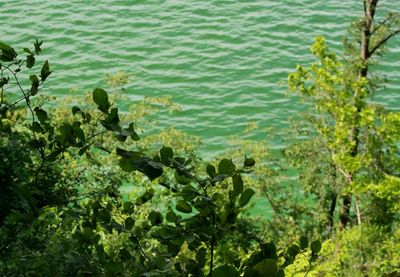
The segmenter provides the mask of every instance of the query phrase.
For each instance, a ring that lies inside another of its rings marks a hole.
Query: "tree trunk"
[[[334,224],[334,212],[336,208],[337,197],[337,193],[333,192],[332,191],[331,198],[331,203],[330,208],[328,214],[328,229],[329,235],[331,238],[333,234]]]
[[[368,71],[368,60],[370,57],[370,51],[369,51],[371,36],[373,29],[373,24],[376,7],[379,0],[364,0],[364,20],[361,32],[361,37],[360,54],[361,62],[358,74],[359,79],[367,77]],[[345,229],[349,221],[350,217],[350,211],[352,199],[352,195],[348,196],[343,196],[343,200],[340,212],[339,225],[340,230]],[[352,157],[356,157],[358,153],[359,139],[359,135],[360,129],[355,125],[350,132],[350,140],[355,142],[350,154]],[[360,113],[362,109],[359,92],[357,89],[354,93],[354,104],[357,109],[357,112]],[[350,185],[353,181],[353,172],[348,173],[349,178],[347,178]],[[360,218],[358,222],[361,222],[361,218]]]
[[[343,200],[340,212],[339,219],[339,228],[340,230],[344,230],[350,220],[350,209],[352,200],[352,196],[348,195],[344,196],[343,195]]]

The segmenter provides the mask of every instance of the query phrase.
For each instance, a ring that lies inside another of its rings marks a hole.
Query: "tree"
[[[274,244],[253,239],[243,242],[243,247],[252,253],[247,257],[237,256],[230,261],[214,258],[224,246],[226,236],[244,229],[237,226],[237,220],[256,192],[245,183],[242,176],[251,172],[256,160],[245,156],[241,166],[226,158],[220,159],[215,165],[209,164],[205,167],[194,157],[181,156],[175,149],[165,146],[155,152],[138,146],[139,136],[136,122],[125,122],[114,98],[103,88],[95,88],[91,93],[91,100],[95,106],[95,111],[87,106],[72,106],[68,113],[50,113],[45,107],[45,97],[40,101],[36,98],[51,72],[49,62],[45,61],[39,74],[29,75],[30,88],[25,88],[20,79],[20,71],[34,68],[37,56],[41,53],[42,42],[36,40],[33,49],[24,48],[27,57],[21,58],[11,46],[0,42],[0,58],[1,90],[0,115],[1,151],[0,176],[2,183],[0,229],[0,272],[5,275],[14,274],[72,275],[141,276],[206,276],[240,276],[282,276],[286,267],[295,261],[299,254],[308,253],[310,266],[317,258],[322,244],[314,240],[310,245],[305,237],[301,242],[279,252]],[[125,199],[119,189],[122,183],[121,176],[108,168],[99,154],[117,158],[119,167],[126,174],[138,174],[137,178],[126,179],[134,182],[135,186],[144,185],[134,198]],[[84,163],[84,172],[74,170],[73,161]],[[167,202],[153,202],[161,196],[167,197]],[[96,171],[108,170],[111,174]],[[16,96],[12,86],[17,86]]]
[[[374,221],[381,217],[389,219],[393,217],[393,210],[388,207],[394,203],[383,199],[376,194],[376,189],[385,180],[397,178],[398,174],[396,167],[398,137],[397,133],[399,113],[387,111],[381,107],[369,103],[368,99],[375,91],[377,85],[368,75],[370,65],[377,62],[375,57],[383,54],[385,44],[394,36],[400,32],[399,14],[389,14],[385,19],[378,23],[374,23],[378,0],[364,0],[364,16],[357,22],[353,26],[351,38],[345,41],[346,52],[342,62],[336,55],[328,49],[323,37],[318,37],[310,50],[319,60],[307,69],[298,65],[296,73],[289,74],[289,86],[291,90],[296,91],[312,100],[316,110],[322,114],[314,123],[325,144],[331,158],[336,177],[341,175],[344,179],[339,188],[342,202],[339,217],[339,226],[341,230],[345,229],[350,219],[350,211],[353,200],[358,224],[362,224],[362,217],[360,195],[364,195],[364,203],[363,208],[374,207],[379,209],[379,216],[372,216],[365,219]],[[331,184],[332,189],[337,186],[336,181]],[[332,206],[336,202],[336,198],[332,197]],[[366,202],[371,197],[370,201]]]

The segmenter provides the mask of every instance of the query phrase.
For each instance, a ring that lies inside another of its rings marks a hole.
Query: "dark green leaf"
[[[89,147],[89,145],[87,145],[83,147],[78,151],[78,155],[82,156],[88,149]]]
[[[193,200],[195,197],[199,195],[199,194],[194,187],[190,185],[186,185],[182,190],[181,195],[184,199],[184,200],[189,201]]]
[[[251,167],[255,165],[255,160],[253,158],[249,158],[245,157],[244,166],[247,167]]]
[[[140,138],[134,129],[134,123],[130,123],[128,128],[125,128],[121,133],[121,135],[125,136],[129,136],[133,139],[132,140],[136,141],[140,140]]]
[[[169,210],[166,215],[166,219],[167,221],[172,223],[176,222],[177,218],[178,219],[180,218],[171,210]]]
[[[41,50],[41,46],[43,42],[44,41],[41,41],[39,42],[36,37],[36,40],[34,44],[35,52],[36,54],[40,54],[40,53],[42,49]]]
[[[176,205],[176,209],[181,212],[184,213],[191,213],[192,211],[192,206],[190,204],[183,200],[179,200]]]
[[[1,89],[4,85],[8,84],[9,78],[10,77],[4,77],[0,79],[0,87]]]
[[[6,62],[10,62],[14,60],[17,56],[17,54],[15,50],[10,46],[4,43],[0,42],[0,60]]]
[[[148,220],[149,220],[152,226],[161,224],[163,220],[163,216],[159,212],[155,211],[151,211],[148,216]]]
[[[30,128],[33,132],[39,133],[44,132],[44,130],[41,125],[37,122],[33,122]]]
[[[200,267],[204,267],[206,262],[206,249],[203,247],[201,247],[198,251],[197,249],[196,256],[196,260]]]
[[[23,48],[23,51],[28,54],[33,55],[32,51],[28,48]]]
[[[243,182],[242,178],[240,174],[234,174],[232,177],[234,193],[237,196],[241,193],[243,192]]]
[[[127,249],[124,248],[119,251],[119,255],[118,256],[122,259],[120,260],[127,261],[128,261],[132,259],[132,257],[130,253]]]
[[[110,114],[109,112],[104,120],[100,120],[100,123],[108,130],[112,131],[116,131],[121,132],[122,130],[121,126],[119,124],[120,121],[118,113],[118,108],[112,108],[110,112]]]
[[[223,159],[222,159],[219,164],[218,167],[218,173],[221,174],[226,174],[228,175],[233,174],[236,168],[232,161],[233,160]]]
[[[136,160],[132,160],[132,161],[134,165],[137,170],[143,173],[151,180],[153,180],[159,177],[163,174],[163,169],[161,164],[152,160],[148,157],[144,157]]]
[[[313,241],[310,246],[312,253],[316,254],[319,253],[322,247],[321,242],[318,240],[314,241]]]
[[[39,79],[38,79],[37,75],[30,75],[31,86],[30,93],[33,96],[37,94],[38,92],[39,83]]]
[[[214,269],[213,273],[213,277],[238,277],[240,276],[238,271],[237,270],[234,266],[225,264]]]
[[[119,148],[116,149],[116,154],[121,157],[131,159],[131,158],[136,159],[138,159],[142,157],[143,156],[140,152],[134,151],[129,151]]]
[[[243,207],[248,204],[252,197],[255,193],[253,189],[249,188],[242,193],[240,198],[239,200],[239,204],[242,208]]]
[[[303,249],[307,248],[308,246],[308,238],[304,236],[300,237],[300,248]]]
[[[225,179],[229,177],[229,175],[225,174],[219,174],[215,176],[214,176],[211,181],[214,182],[221,182],[225,180]]]
[[[82,110],[77,106],[73,106],[72,109],[72,114],[75,115],[80,112],[82,112]]]
[[[131,172],[135,170],[136,170],[136,168],[133,163],[132,163],[130,159],[125,158],[121,158],[119,162],[119,165],[122,170],[126,172]]]
[[[207,164],[206,170],[207,174],[212,178],[216,176],[216,170],[214,166],[210,164],[208,166]]]
[[[38,107],[35,107],[34,110],[37,117],[41,123],[45,122],[48,119],[47,112],[42,109]]]
[[[42,67],[40,77],[41,75],[41,80],[44,81],[46,80],[48,76],[52,73],[50,70],[48,61],[46,60]]]
[[[123,208],[126,213],[131,214],[134,212],[134,203],[130,202],[132,201],[128,201],[123,203]]]
[[[130,230],[134,227],[135,223],[135,221],[130,217],[129,217],[125,219],[125,228],[129,230]]]
[[[173,157],[173,149],[169,147],[162,147],[160,150],[160,155],[161,161],[162,163],[167,165],[171,164]]]
[[[26,59],[26,64],[27,68],[32,68],[34,66],[35,62],[35,57],[32,55],[28,55]]]
[[[277,259],[277,249],[275,245],[276,244],[269,242],[271,243],[264,243],[260,245],[262,257],[264,258],[273,259]]]
[[[110,108],[110,104],[108,99],[108,95],[106,91],[100,88],[97,88],[93,90],[92,95],[93,101],[98,105],[98,109],[104,113],[107,113],[109,108]]]
[[[179,184],[186,185],[190,183],[191,181],[192,180],[184,175],[179,174],[178,171],[175,171],[174,175],[175,179]]]
[[[278,271],[278,267],[275,259],[265,259],[260,262],[256,264],[253,268],[254,269],[261,275],[259,276],[275,276],[275,275]]]
[[[300,248],[296,245],[294,245],[290,246],[287,250],[287,254],[293,257],[294,257],[300,252]]]

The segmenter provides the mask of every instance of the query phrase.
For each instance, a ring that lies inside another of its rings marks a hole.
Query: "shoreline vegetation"
[[[310,105],[310,110],[287,131],[287,136],[292,142],[278,154],[269,151],[266,141],[254,141],[237,136],[226,151],[209,162],[199,157],[199,139],[171,127],[148,135],[145,129],[155,125],[158,113],[180,110],[168,96],[148,98],[128,105],[123,88],[130,81],[123,71],[108,77],[108,88],[95,88],[86,95],[59,98],[43,94],[42,90],[52,76],[51,61],[41,59],[46,43],[37,39],[30,48],[15,49],[7,43],[0,41],[0,275],[5,276],[205,276],[213,277],[242,276],[400,276],[400,113],[368,101],[385,86],[374,67],[388,50],[386,44],[400,32],[400,14],[392,12],[376,19],[382,0],[363,0],[363,17],[353,23],[343,45],[343,54],[331,51],[323,36],[316,37],[311,49],[315,62],[307,66],[298,65],[288,77],[289,91]],[[250,213],[256,201],[267,216],[255,216]],[[248,125],[247,133],[257,129],[257,125]]]

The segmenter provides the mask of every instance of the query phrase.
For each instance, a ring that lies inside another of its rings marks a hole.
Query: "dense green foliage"
[[[382,47],[399,29],[398,15],[391,14],[379,23],[373,24],[378,0],[364,0],[365,16],[353,26],[342,57],[329,50],[323,37],[318,37],[311,49],[317,61],[308,67],[298,66],[296,72],[289,75],[289,88],[310,103],[313,109],[304,121],[297,123],[293,137],[299,137],[279,154],[268,151],[265,142],[256,142],[235,138],[231,149],[210,163],[201,160],[196,151],[197,139],[174,129],[169,129],[150,135],[141,135],[160,108],[177,109],[168,98],[146,99],[127,108],[123,100],[126,75],[119,73],[109,78],[110,89],[95,88],[87,97],[73,97],[59,101],[41,93],[52,72],[49,61],[45,61],[36,73],[43,44],[36,39],[32,49],[24,48],[22,55],[6,43],[0,43],[0,274],[6,276],[310,276],[398,276],[400,269],[399,197],[400,179],[400,113],[370,103],[369,99],[381,85],[368,76],[370,65],[377,63],[375,54],[383,54]],[[267,202],[265,209],[272,212],[271,216],[251,217],[248,209],[255,200]]]

